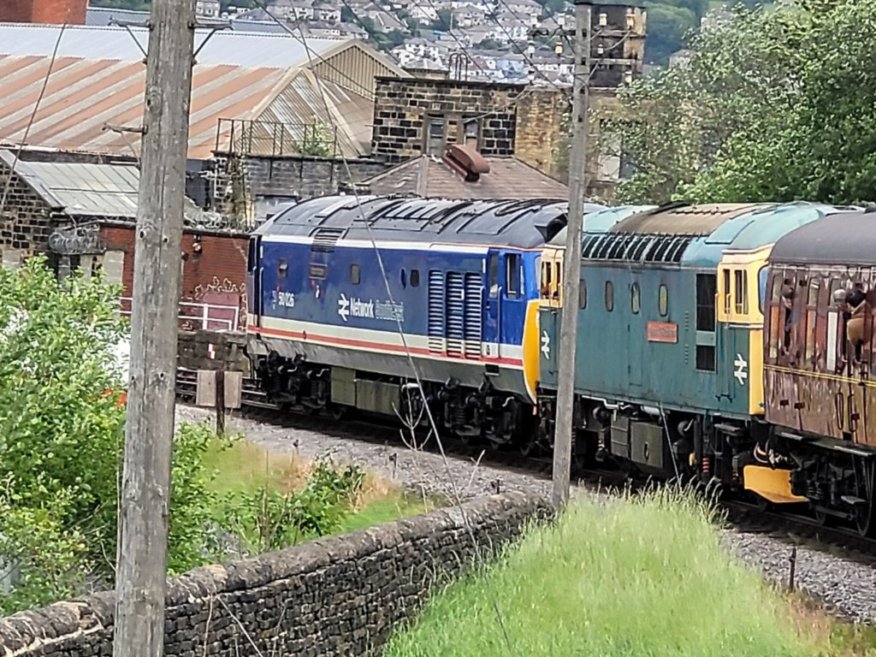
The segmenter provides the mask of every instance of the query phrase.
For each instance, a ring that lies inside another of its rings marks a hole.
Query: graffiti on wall
[[[239,330],[244,328],[247,303],[245,284],[238,284],[227,278],[221,279],[215,275],[209,283],[201,283],[194,288],[189,299],[184,299],[181,308],[182,321],[181,330],[194,330],[198,328],[204,328],[212,330]],[[183,304],[187,301],[192,302],[189,307]],[[190,314],[191,320],[185,316]]]

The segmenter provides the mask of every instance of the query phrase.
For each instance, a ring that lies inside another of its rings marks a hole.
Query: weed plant
[[[818,654],[818,640],[795,627],[789,605],[757,575],[732,560],[720,544],[712,510],[688,495],[665,490],[623,500],[575,502],[552,526],[536,528],[485,571],[474,574],[439,593],[427,607],[419,622],[394,636],[385,654],[389,657],[466,656],[587,657],[776,657]]]

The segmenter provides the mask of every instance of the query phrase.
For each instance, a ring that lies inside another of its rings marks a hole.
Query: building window
[[[359,285],[361,276],[360,265],[353,263],[350,268],[350,280],[353,285]]]
[[[418,269],[412,269],[410,273],[410,283],[411,287],[419,287],[420,283],[420,273]]]
[[[640,311],[640,306],[641,302],[640,295],[640,287],[638,283],[634,282],[631,288],[631,310],[633,314],[638,314]]]
[[[426,121],[426,155],[443,156],[443,152],[445,144],[445,120],[441,117],[429,116]]]
[[[464,145],[469,146],[477,150],[479,146],[480,127],[478,119],[470,119],[463,122],[463,137],[462,141]]]
[[[613,283],[610,281],[606,281],[604,289],[604,301],[606,310],[609,312],[613,311],[614,304],[613,295]]]

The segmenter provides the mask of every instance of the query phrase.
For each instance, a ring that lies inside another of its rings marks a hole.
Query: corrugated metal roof
[[[139,178],[139,171],[135,166],[114,164],[35,162],[24,162],[18,161],[15,171],[43,195],[52,206],[72,216],[88,217],[136,218]],[[8,162],[12,156],[8,151],[2,151],[3,160]]]
[[[287,69],[308,63],[308,55],[301,39],[289,34],[271,34],[255,32],[223,31],[210,34],[210,30],[196,30],[195,50],[204,45],[197,57],[198,64],[207,65],[227,65],[260,68],[278,68]],[[140,62],[144,56],[141,49],[148,50],[148,29],[132,27],[130,33],[125,28],[98,26],[67,26],[62,35],[58,51],[59,57]],[[19,56],[50,56],[58,40],[61,27],[50,25],[0,23],[0,54]],[[308,38],[307,45],[315,57],[321,57],[354,41],[354,39],[326,39]]]
[[[199,64],[194,68],[189,147],[190,159],[209,159],[216,145],[219,119],[263,120],[296,123],[318,122],[328,126],[337,125],[340,149],[349,158],[369,153],[373,102],[364,97],[374,85],[354,64],[362,58],[367,62],[378,61],[391,72],[405,73],[356,40],[308,40],[308,45],[323,57],[312,62],[316,68],[335,62],[332,76],[302,75],[311,66],[299,41],[287,35],[215,33],[198,57]],[[109,131],[106,127],[137,127],[141,124],[146,71],[141,53],[127,31],[117,28],[67,27],[26,145],[68,151],[139,155],[140,133]],[[22,141],[48,70],[59,27],[0,23],[0,145],[16,146]],[[330,108],[327,114],[319,87],[324,87]],[[338,60],[338,55],[350,51],[351,57]],[[135,31],[145,41],[145,30]]]

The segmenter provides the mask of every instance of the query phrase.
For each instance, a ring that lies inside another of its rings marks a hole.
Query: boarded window
[[[445,143],[445,123],[443,118],[439,117],[428,117],[426,124],[427,131],[426,138],[426,155],[433,155],[438,157],[443,156],[443,152]]]
[[[125,252],[120,250],[111,250],[104,253],[102,259],[102,268],[106,281],[111,284],[116,285],[122,284],[123,278],[125,259]]]

